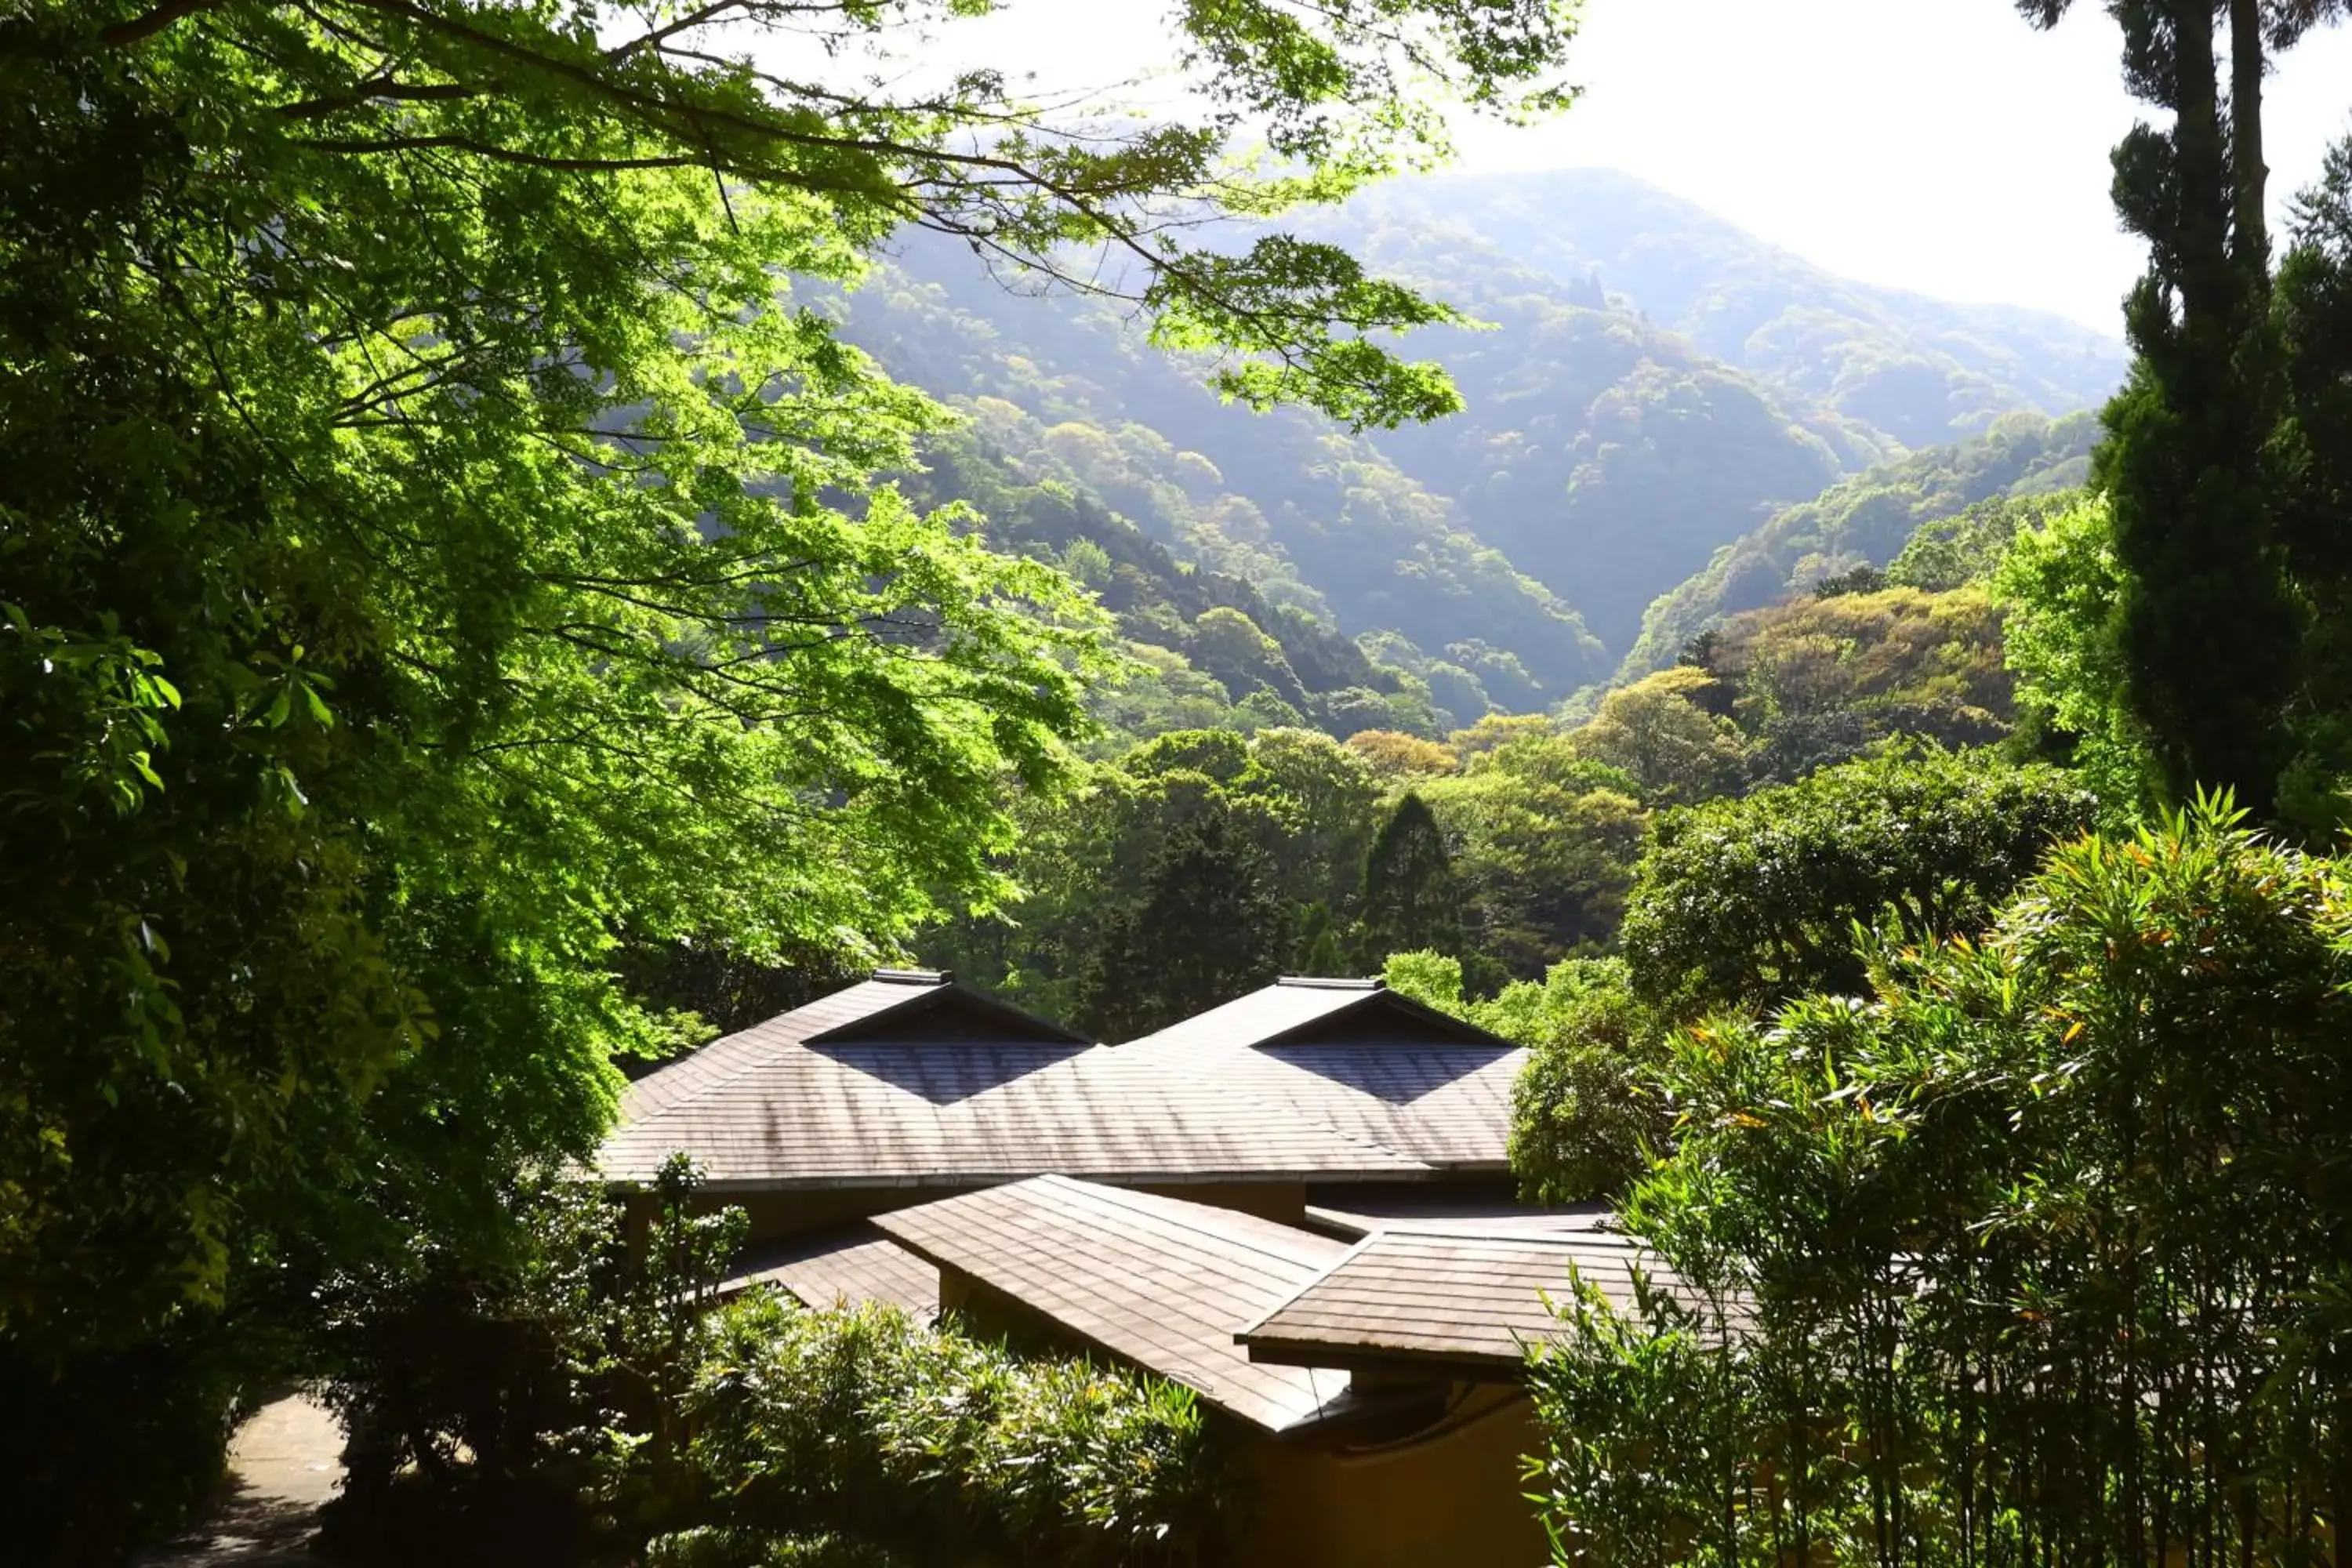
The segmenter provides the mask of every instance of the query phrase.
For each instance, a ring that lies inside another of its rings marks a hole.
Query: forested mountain
[[[1612,658],[1572,607],[1469,531],[1451,500],[1406,476],[1372,444],[1299,410],[1256,416],[1222,403],[1202,384],[1202,367],[1155,351],[1123,314],[1097,301],[1009,290],[979,273],[961,249],[917,243],[871,284],[845,299],[846,333],[896,374],[965,409],[988,456],[1027,481],[1058,480],[1088,490],[1194,565],[1248,578],[1271,603],[1332,618],[1349,636],[1391,630],[1438,658],[1449,645],[1478,641],[1516,660],[1553,698],[1605,675]]]
[[[2118,345],[2052,317],[1947,304],[1846,282],[1761,243],[1649,186],[1601,171],[1412,181],[1381,187],[1318,217],[1308,227],[1466,310],[1480,326],[1423,328],[1410,351],[1445,363],[1467,403],[1461,415],[1428,426],[1354,435],[1299,410],[1255,416],[1202,386],[1203,366],[1152,348],[1121,309],[990,278],[961,245],[911,237],[862,289],[826,302],[893,374],[961,407],[965,433],[933,447],[926,499],[981,500],[1004,543],[1065,560],[1082,537],[1113,559],[1080,553],[1131,642],[1158,651],[1157,682],[1116,721],[1132,734],[1262,693],[1263,717],[1439,731],[1492,710],[1536,711],[1609,678],[1656,667],[1658,632],[1692,629],[1818,575],[1815,552],[1739,544],[1737,563],[1770,556],[1773,580],[1745,563],[1728,600],[1716,578],[1735,542],[1759,540],[1840,479],[1895,461],[1902,466],[1874,487],[1925,484],[1948,459],[1906,455],[1970,432],[2015,447],[2036,421],[2002,420],[2016,409],[2063,416],[2112,389],[2122,364]],[[1890,511],[1884,541],[1855,539],[1852,559],[1883,562],[1912,524],[2017,483],[1947,485]],[[2074,456],[2088,426],[2054,439]]]
[[[1929,448],[1846,478],[1811,500],[1788,508],[1752,531],[1719,548],[1705,568],[1651,605],[1618,676],[1631,679],[1672,663],[1690,638],[1721,621],[1860,567],[1885,566],[1918,527],[1992,500],[2053,494],[2081,484],[2087,476],[2089,450],[2099,434],[2095,416],[2085,411],[2053,421],[2026,412],[2005,416],[1982,436],[1957,445]]]
[[[2055,415],[2100,402],[2120,384],[2126,361],[2122,343],[2057,316],[2005,306],[1954,304],[1840,279],[1654,186],[1611,170],[1562,170],[1481,176],[1450,175],[1390,184],[1352,203],[1349,216],[1375,233],[1406,231],[1497,249],[1531,269],[1622,302],[1689,339],[1699,351],[1748,374],[1781,395],[1820,405],[1908,446],[1946,442],[1982,430],[1999,414],[2027,407]]]
[[[1490,329],[1426,328],[1409,340],[1413,351],[1447,365],[1468,405],[1449,419],[1381,434],[1375,445],[1415,480],[1452,499],[1467,527],[1573,605],[1614,654],[1635,635],[1641,606],[1701,565],[1718,543],[1849,471],[1902,449],[1878,432],[1781,395],[1627,309],[1607,305],[1590,285],[1529,268],[1500,248],[1470,241],[1458,230],[1348,210],[1329,232],[1380,268],[1467,310]]]

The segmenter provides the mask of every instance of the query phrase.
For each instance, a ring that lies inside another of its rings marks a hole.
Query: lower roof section
[[[959,1271],[1043,1316],[1073,1337],[1149,1372],[1193,1388],[1204,1403],[1268,1432],[1286,1433],[1356,1408],[1346,1373],[1310,1365],[1255,1365],[1234,1340],[1234,1331],[1291,1297],[1347,1252],[1341,1242],[1234,1211],[1048,1174],[885,1215],[872,1222],[881,1232],[933,1264]]]
[[[1517,1374],[1532,1347],[1558,1331],[1551,1303],[1571,1300],[1580,1280],[1621,1310],[1633,1309],[1644,1288],[1670,1296],[1718,1332],[1725,1314],[1694,1292],[1654,1254],[1625,1237],[1588,1229],[1551,1231],[1391,1228],[1370,1233],[1329,1268],[1234,1334],[1254,1363],[1365,1368],[1443,1365],[1467,1374]]]
[[[721,1295],[730,1295],[763,1284],[781,1290],[810,1308],[857,1307],[877,1302],[900,1309],[918,1323],[929,1323],[938,1315],[939,1271],[935,1266],[889,1239],[869,1222],[862,1222],[751,1246],[719,1286]]]

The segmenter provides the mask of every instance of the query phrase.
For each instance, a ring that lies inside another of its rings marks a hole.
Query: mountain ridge
[[[1249,645],[1234,618],[1349,684],[1323,690],[1259,658],[1222,658],[1218,684],[1235,704],[1263,686],[1263,710],[1336,725],[1367,706],[1339,692],[1380,691],[1400,726],[1473,722],[1482,712],[1540,710],[1622,676],[1656,605],[1710,571],[1725,550],[1848,479],[1919,450],[1992,431],[2019,407],[2063,416],[2098,400],[2121,373],[2122,347],[2068,323],[2005,307],[1958,306],[1843,280],[1653,187],[1612,173],[1554,171],[1533,177],[1438,176],[1397,183],[1302,216],[1299,232],[1347,245],[1372,270],[1416,283],[1501,330],[1425,329],[1403,351],[1448,364],[1466,399],[1463,413],[1426,426],[1355,434],[1294,408],[1256,415],[1218,401],[1199,362],[1155,350],[1123,310],[1099,300],[1006,287],[975,273],[961,246],[913,236],[860,288],[833,300],[845,339],[965,414],[976,441],[957,460],[990,464],[992,494],[1035,496],[1039,486],[1068,487],[1191,570],[1247,584],[1253,606],[1214,589],[1217,637],[1202,640],[1203,590],[1164,584],[1124,594],[1124,634],[1192,668],[1202,647]],[[1074,525],[1032,519],[1019,549],[1068,550]],[[1361,668],[1305,649],[1328,635],[1354,641],[1371,661]],[[1162,573],[1106,534],[1135,572]]]

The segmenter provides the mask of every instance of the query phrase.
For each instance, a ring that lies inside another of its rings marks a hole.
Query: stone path
[[[203,1526],[143,1559],[145,1568],[276,1568],[316,1563],[308,1552],[319,1508],[331,1498],[341,1476],[341,1429],[328,1409],[299,1394],[263,1406],[238,1432],[231,1446],[228,1489]]]

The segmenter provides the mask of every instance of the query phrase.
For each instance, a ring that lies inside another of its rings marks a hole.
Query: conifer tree
[[[2103,415],[2109,435],[2095,460],[2095,480],[2109,494],[2125,585],[2116,610],[2126,701],[2151,738],[2169,791],[2184,798],[2197,784],[2236,785],[2241,799],[2266,811],[2289,751],[2283,711],[2294,684],[2302,626],[2274,525],[2276,480],[2264,456],[2284,412],[2284,384],[2269,315],[2270,279],[2260,89],[2267,58],[2342,7],[2336,0],[2231,0],[2226,26],[2231,68],[2226,89],[2210,0],[2116,0],[2108,8],[2123,28],[2125,79],[2137,97],[2172,113],[2169,127],[2137,124],[2115,149],[2114,200],[2124,225],[2150,243],[2150,268],[2126,300],[2126,332],[2137,357],[2129,382]],[[2055,25],[2071,0],[2021,0],[2020,9],[2039,26]]]
[[[1366,856],[1364,883],[1364,929],[1366,954],[1375,965],[1389,953],[1422,950],[1459,952],[1462,931],[1462,896],[1441,829],[1426,804],[1414,793],[1406,793],[1380,829]]]
[[[1172,829],[1150,866],[1140,896],[1113,913],[1080,985],[1081,1015],[1100,1039],[1120,1042],[1149,1034],[1266,984],[1275,977],[1286,933],[1286,913],[1266,854],[1222,811],[1202,810]]]

